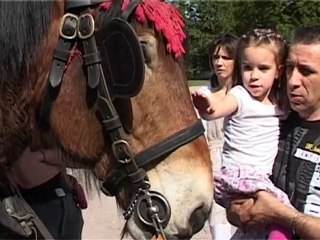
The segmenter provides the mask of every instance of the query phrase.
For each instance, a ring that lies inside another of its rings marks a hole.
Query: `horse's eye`
[[[142,47],[143,52],[145,61],[145,63],[149,68],[153,69],[157,67],[158,63],[157,43],[157,41],[155,37],[151,35],[141,35],[143,36],[139,36],[139,40]]]

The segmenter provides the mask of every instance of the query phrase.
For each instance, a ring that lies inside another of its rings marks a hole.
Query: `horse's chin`
[[[139,224],[137,225],[131,218],[127,223],[125,230],[125,232],[129,233],[133,239],[145,240],[156,239],[152,233],[141,229],[141,228],[145,228]],[[191,239],[192,235],[180,234],[175,233],[171,233],[166,230],[164,232],[166,239],[175,240],[186,240]]]
[[[152,238],[153,234],[151,232],[147,232],[140,229],[144,227],[142,226],[137,227],[139,226],[131,219],[127,222],[125,231],[129,233],[133,239],[146,240],[150,240]]]

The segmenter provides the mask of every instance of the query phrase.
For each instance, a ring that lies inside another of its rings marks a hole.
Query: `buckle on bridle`
[[[65,39],[70,40],[75,39],[77,36],[78,21],[78,17],[75,15],[70,13],[66,13],[62,18],[60,25],[59,32],[61,37]]]
[[[113,141],[112,147],[112,151],[114,155],[118,161],[119,162],[123,164],[128,164],[132,162],[133,158],[133,154],[131,150],[130,146],[126,140],[121,139],[114,142]]]
[[[92,15],[88,13],[81,15],[78,20],[79,25],[78,26],[78,35],[79,39],[86,39],[90,38],[93,34],[95,29],[94,19]]]

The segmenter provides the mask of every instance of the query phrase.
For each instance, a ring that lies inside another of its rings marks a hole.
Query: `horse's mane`
[[[53,1],[0,1],[0,44],[1,48],[0,61],[0,83],[11,81],[18,81],[26,72],[31,65],[39,45],[48,32],[50,24]]]

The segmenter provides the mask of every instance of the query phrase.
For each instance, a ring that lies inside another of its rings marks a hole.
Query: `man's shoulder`
[[[298,125],[301,120],[299,116],[296,112],[291,112],[286,119],[282,121],[280,134],[280,138],[283,137],[287,136],[288,133],[292,131],[294,127],[298,126]]]

